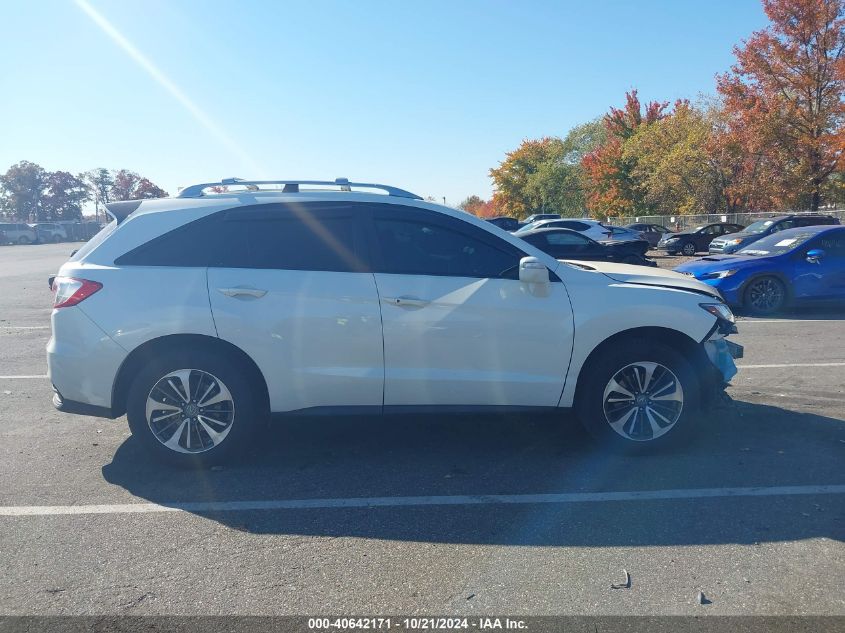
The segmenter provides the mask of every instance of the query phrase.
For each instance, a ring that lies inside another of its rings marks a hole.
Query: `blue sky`
[[[638,88],[642,99],[671,100],[714,92],[714,76],[732,64],[732,46],[767,23],[758,0],[595,0],[591,2],[407,1],[290,2],[253,0],[30,0],[1,4],[0,119],[3,123],[0,171],[24,158],[50,169],[77,172],[99,166],[134,169],[174,193],[179,186],[221,177],[334,178],[338,176],[388,183],[455,204],[470,194],[491,195],[488,171],[525,138],[565,134],[568,129],[623,103],[625,90]]]

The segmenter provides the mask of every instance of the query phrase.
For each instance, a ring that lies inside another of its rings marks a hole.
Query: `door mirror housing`
[[[535,257],[528,256],[521,259],[519,265],[519,280],[524,283],[545,284],[549,284],[549,272],[547,267]]]
[[[810,249],[806,254],[805,258],[808,263],[819,264],[824,257],[826,253],[823,249]]]

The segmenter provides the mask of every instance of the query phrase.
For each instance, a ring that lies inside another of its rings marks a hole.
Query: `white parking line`
[[[828,363],[798,363],[776,364],[761,364],[737,365],[737,369],[752,369],[775,368],[811,367],[845,367],[845,362],[830,362]]]
[[[758,497],[845,494],[845,485],[806,485],[798,486],[722,488],[679,489],[640,491],[580,493],[493,495],[428,496],[279,500],[264,500],[217,502],[191,502],[164,504],[147,503],[61,506],[0,506],[0,516],[38,516],[184,512],[220,512],[299,509],[340,509],[349,508],[478,505],[519,504],[556,504],[695,499],[735,497]]]
[[[45,374],[40,375],[0,375],[0,379],[45,379],[49,377]]]

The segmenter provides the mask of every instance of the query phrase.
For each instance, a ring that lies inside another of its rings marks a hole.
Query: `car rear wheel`
[[[766,276],[751,281],[746,288],[744,294],[744,305],[753,313],[762,315],[775,313],[784,307],[787,297],[786,287],[782,281],[773,276]]]
[[[158,458],[177,465],[190,466],[207,466],[231,460],[249,443],[260,414],[254,392],[246,377],[247,373],[230,359],[207,351],[173,351],[146,365],[138,374],[130,387],[127,404],[127,416],[132,434]]]
[[[699,384],[695,372],[688,361],[669,346],[649,340],[634,340],[605,350],[581,370],[584,377],[583,389],[580,385],[576,405],[578,417],[586,429],[601,445],[625,451],[639,451],[657,448],[682,440],[693,428],[699,400]]]
[[[25,245],[31,244],[31,240],[26,236],[21,236],[18,240],[18,244]]]
[[[691,242],[685,242],[681,248],[681,252],[686,256],[693,256],[697,251],[695,244]]]

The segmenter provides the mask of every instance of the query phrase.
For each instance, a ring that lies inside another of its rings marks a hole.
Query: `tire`
[[[628,264],[634,265],[638,265],[642,263],[642,258],[635,255],[627,255],[623,258],[622,262]]]
[[[267,416],[260,408],[255,389],[249,383],[249,372],[227,355],[201,349],[197,350],[175,350],[165,353],[142,368],[131,384],[127,400],[127,417],[132,434],[158,459],[179,466],[203,467],[233,461],[250,442],[255,430]],[[174,385],[183,384],[186,378],[193,397],[185,401],[184,387],[179,391]]]
[[[743,293],[743,305],[751,314],[764,315],[774,314],[783,308],[787,302],[787,290],[785,284],[778,278],[771,276],[764,276],[750,280]]]
[[[681,253],[686,256],[694,256],[697,251],[696,245],[692,242],[685,242],[682,246],[680,250]]]
[[[18,244],[23,245],[28,245],[32,243],[32,241],[26,236],[21,236],[18,240]]]
[[[607,347],[581,371],[584,382],[579,385],[576,401],[576,413],[581,423],[592,437],[603,447],[624,452],[641,452],[661,449],[687,439],[694,427],[698,412],[700,388],[698,378],[691,364],[670,346],[652,340],[636,339]],[[638,389],[637,380],[644,382],[649,380],[644,389]]]

